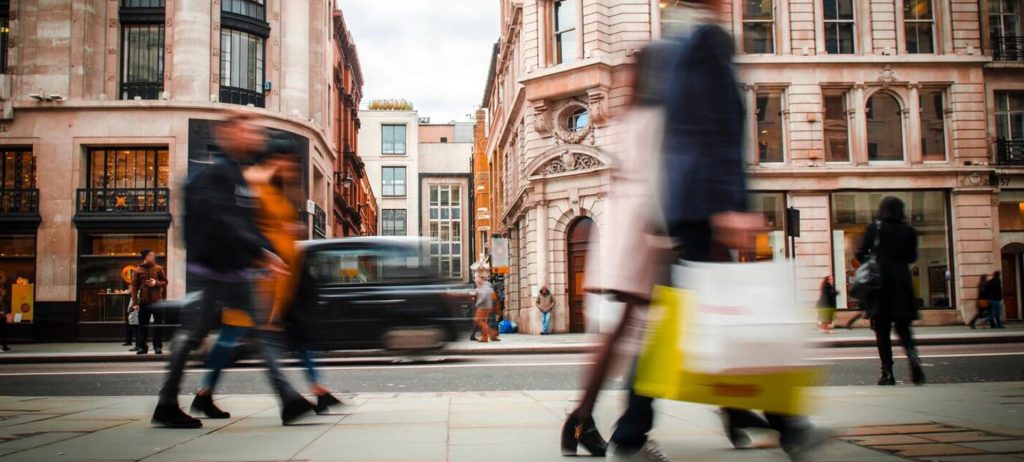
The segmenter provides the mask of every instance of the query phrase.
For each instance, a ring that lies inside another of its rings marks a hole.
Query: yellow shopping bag
[[[790,415],[805,415],[811,413],[807,387],[817,385],[819,377],[818,370],[810,367],[792,367],[764,368],[722,373],[708,373],[688,369],[685,341],[681,336],[685,326],[691,325],[695,294],[686,290],[661,286],[655,289],[648,319],[648,337],[637,364],[634,388],[638,394],[651,397],[708,404],[739,409],[755,409]]]

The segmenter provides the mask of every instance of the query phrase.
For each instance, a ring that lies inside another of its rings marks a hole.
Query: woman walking
[[[989,295],[990,287],[988,275],[980,276],[977,288],[978,292],[978,296],[976,304],[977,308],[975,315],[971,319],[968,324],[971,329],[976,329],[976,324],[979,319],[990,319],[990,297]]]
[[[993,273],[987,293],[989,309],[989,320],[991,328],[1006,328],[1001,318],[1003,303],[1003,290],[1001,280],[1001,273],[997,271]]]
[[[906,223],[905,206],[900,199],[891,196],[883,199],[880,205],[876,222],[867,226],[863,240],[857,252],[858,260],[866,262],[872,254],[879,265],[881,288],[869,298],[861,301],[875,331],[881,366],[881,374],[877,385],[895,385],[891,333],[894,326],[901,340],[910,363],[912,382],[916,385],[925,384],[925,377],[914,341],[911,324],[918,317],[909,265],[917,260],[918,239],[916,231]]]
[[[819,326],[824,333],[831,335],[836,311],[838,293],[834,285],[834,278],[830,275],[823,278],[820,288],[820,297],[817,305]]]

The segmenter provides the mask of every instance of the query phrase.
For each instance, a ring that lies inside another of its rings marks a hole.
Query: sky
[[[412,102],[420,117],[430,117],[432,122],[467,121],[481,103],[493,45],[500,33],[498,0],[337,0],[356,45],[364,78],[363,107],[372,99],[405,99]]]

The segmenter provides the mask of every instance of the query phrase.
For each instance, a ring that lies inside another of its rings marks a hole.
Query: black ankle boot
[[[908,352],[908,358],[910,363],[912,383],[919,386],[926,384],[926,378],[923,370],[922,363],[917,351]]]
[[[896,384],[894,376],[891,367],[889,368],[882,368],[880,377],[878,380],[877,384],[881,386],[890,386]]]
[[[200,413],[212,419],[225,419],[230,418],[230,413],[224,411],[218,408],[214,403],[212,398],[212,394],[197,394],[194,399],[191,405],[191,411],[196,414]]]
[[[327,412],[331,406],[335,406],[343,403],[338,399],[329,393],[323,394],[317,395],[317,402],[315,410],[316,414],[323,414]]]
[[[284,402],[281,412],[282,425],[287,425],[306,414],[315,410],[315,406],[304,398],[297,397],[285,403]]]
[[[582,421],[570,414],[563,426],[561,437],[561,447],[563,456],[573,456],[577,455],[578,446],[581,445],[593,456],[598,457],[605,457],[608,444],[600,434],[592,417],[590,417]]]
[[[150,423],[155,426],[161,426],[169,428],[202,428],[202,422],[198,419],[192,417],[182,411],[177,404],[161,404],[156,407]]]

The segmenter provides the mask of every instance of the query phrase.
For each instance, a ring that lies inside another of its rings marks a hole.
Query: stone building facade
[[[311,238],[334,235],[335,169],[347,138],[339,135],[335,113],[351,112],[340,95],[358,94],[362,78],[353,78],[335,93],[337,63],[356,64],[352,43],[337,43],[348,31],[337,31],[333,3],[327,0],[295,1],[269,0],[18,0],[1,2],[5,67],[0,78],[0,164],[4,170],[0,208],[0,264],[8,290],[24,295],[26,289],[10,286],[19,277],[31,283],[33,322],[17,326],[15,336],[45,340],[121,338],[127,297],[125,279],[142,248],[154,249],[169,273],[169,297],[181,297],[185,290],[185,258],[180,225],[180,187],[190,170],[203,164],[215,148],[211,131],[214,122],[228,110],[256,112],[276,135],[291,138],[300,148],[305,171],[303,203],[295,206],[306,214]],[[339,61],[336,46],[346,53]]]
[[[1024,129],[1016,97],[1022,79],[1019,49],[1019,29],[991,30],[997,18],[1014,27],[1020,26],[992,13],[1006,2],[967,0],[890,0],[825,2],[818,0],[732,0],[720,22],[735,38],[740,89],[748,109],[747,159],[752,210],[765,212],[770,230],[758,238],[756,250],[741,256],[745,261],[798,257],[801,300],[811,305],[816,300],[821,279],[831,274],[842,288],[856,264],[852,255],[881,198],[893,194],[906,202],[910,221],[922,233],[920,259],[912,266],[916,297],[926,324],[958,323],[975,312],[978,276],[1000,269],[1000,186],[1019,184],[1003,154]],[[645,42],[672,34],[677,13],[671,2],[650,0],[502,0],[501,36],[484,102],[489,118],[487,150],[494,180],[491,230],[511,238],[513,268],[508,281],[507,309],[525,333],[539,330],[531,296],[540,285],[549,284],[559,301],[554,324],[558,333],[584,329],[582,272],[590,226],[599,230],[616,215],[606,208],[615,166],[630,161],[618,117],[625,111],[630,93],[628,68]],[[792,247],[786,238],[784,211],[790,207],[800,210],[800,236]],[[1020,272],[1019,236],[1002,235],[1006,260]],[[1016,207],[1024,198],[1002,192],[1007,217],[1021,221]],[[840,308],[856,308],[842,290]],[[1019,301],[1006,314],[1020,319]],[[1000,115],[1010,128],[997,128]],[[1020,17],[1020,5],[1008,8]]]

